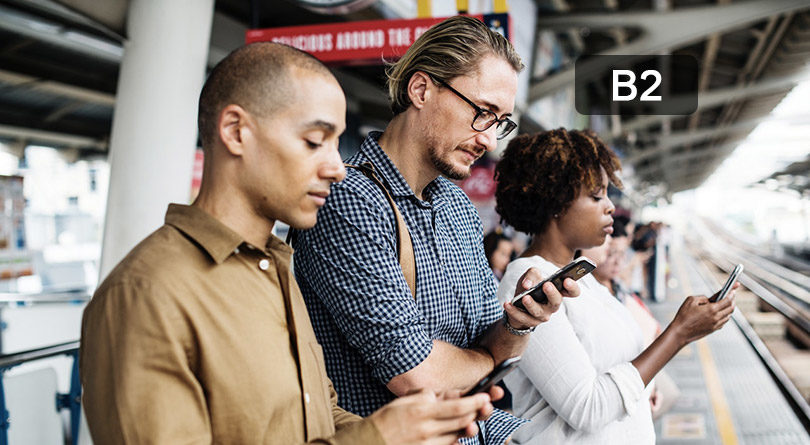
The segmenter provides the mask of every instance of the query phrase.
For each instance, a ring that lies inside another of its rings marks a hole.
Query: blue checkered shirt
[[[416,259],[416,299],[411,295],[398,261],[394,213],[378,186],[360,172],[348,168],[346,180],[333,185],[325,206],[319,210],[316,227],[297,234],[294,254],[295,275],[303,294],[316,335],[324,350],[327,371],[338,393],[340,407],[366,417],[396,397],[386,387],[387,381],[415,367],[427,358],[432,348],[432,339],[441,340],[463,348],[471,347],[479,336],[503,314],[496,296],[496,284],[483,252],[481,222],[476,210],[461,189],[443,177],[436,178],[424,189],[423,200],[417,199],[410,187],[377,142],[381,133],[372,131],[357,153],[346,161],[350,164],[372,163],[380,179],[386,184],[410,231]],[[525,421],[497,410],[483,425],[487,444],[501,444]],[[477,439],[468,439],[466,443],[477,443]]]

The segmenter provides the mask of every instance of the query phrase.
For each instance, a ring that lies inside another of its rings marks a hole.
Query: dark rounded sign
[[[338,14],[345,14],[365,8],[377,0],[293,0],[293,2],[313,11],[321,13]]]

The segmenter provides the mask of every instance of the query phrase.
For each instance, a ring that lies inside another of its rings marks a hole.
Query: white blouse
[[[512,444],[655,444],[655,435],[649,402],[649,395],[636,368],[630,363],[644,348],[641,331],[625,307],[589,274],[578,281],[581,291],[580,297],[564,299],[560,309],[545,323],[540,324],[532,335],[518,368],[504,379],[513,396],[513,407],[516,415],[532,421],[514,432]],[[498,290],[498,297],[501,303],[513,297],[518,279],[530,267],[537,267],[546,278],[559,268],[539,256],[516,259],[508,265]]]

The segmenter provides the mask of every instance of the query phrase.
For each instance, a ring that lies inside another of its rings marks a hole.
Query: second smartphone
[[[581,256],[560,269],[549,277],[538,284],[516,296],[511,300],[511,304],[525,311],[525,308],[521,300],[526,295],[531,295],[534,300],[540,304],[548,304],[548,299],[541,287],[546,283],[550,281],[561,293],[564,289],[563,284],[565,278],[571,278],[575,281],[590,273],[596,268],[596,264],[587,257]]]

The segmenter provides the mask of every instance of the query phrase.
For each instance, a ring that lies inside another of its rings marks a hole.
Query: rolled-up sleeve
[[[410,370],[426,359],[432,348],[432,340],[425,328],[425,321],[417,306],[403,275],[397,258],[395,230],[386,202],[380,193],[379,202],[374,202],[350,189],[344,182],[333,186],[328,205],[319,211],[317,226],[299,234],[296,241],[295,268],[296,279],[309,291],[305,298],[317,298],[323,303],[348,343],[359,352],[363,360],[370,368],[374,377],[385,385],[394,377]],[[369,195],[375,191],[364,190]]]

